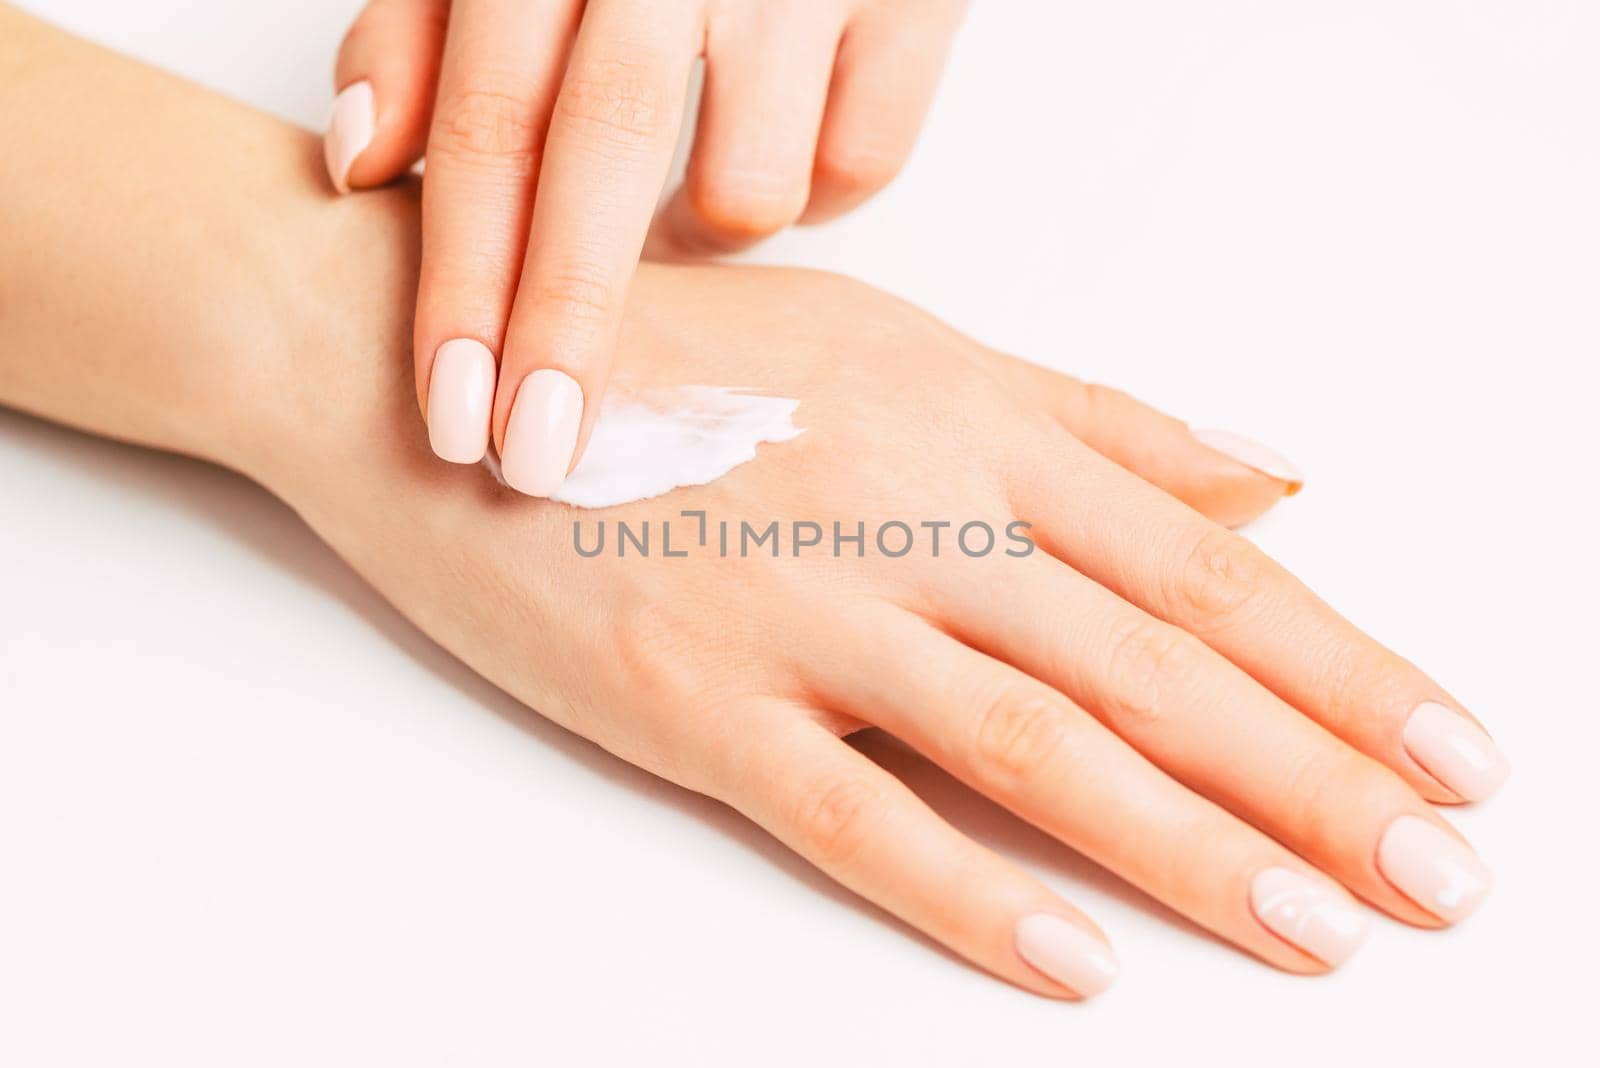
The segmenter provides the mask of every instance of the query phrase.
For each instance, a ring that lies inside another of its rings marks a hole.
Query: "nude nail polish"
[[[334,185],[341,194],[349,192],[348,175],[353,162],[370,144],[374,136],[376,121],[374,96],[370,82],[360,81],[347,86],[335,98],[324,142],[325,162]]]
[[[581,388],[575,380],[558,369],[541,369],[526,377],[517,393],[505,435],[505,445],[501,457],[502,476],[511,487],[531,496],[547,497],[557,489],[566,477],[574,455],[584,402]]]
[[[1285,496],[1293,495],[1301,489],[1305,481],[1304,477],[1295,466],[1279,453],[1252,439],[1229,431],[1213,429],[1191,429],[1191,435],[1206,446],[1264,474],[1286,483]]]
[[[1354,954],[1366,940],[1371,926],[1368,914],[1342,893],[1321,881],[1285,868],[1268,868],[1258,873],[1251,882],[1250,907],[1264,925],[1280,937],[1331,967],[1336,967]]]
[[[1015,944],[1018,953],[1027,963],[1051,979],[1084,998],[1095,996],[1110,987],[1118,975],[1119,965],[1109,946],[1089,932],[1055,915],[1040,913],[1025,917],[1016,925]]]
[[[469,464],[481,462],[487,451],[496,374],[494,357],[488,347],[474,339],[459,338],[445,342],[436,351],[429,383],[427,417],[430,445],[437,456],[452,463]]]
[[[1419,906],[1443,920],[1454,923],[1471,914],[1484,900],[1492,884],[1492,874],[1471,849],[1443,830],[1418,817],[1402,815],[1389,826],[1379,843],[1377,860],[1379,869],[1388,881]]]
[[[1509,775],[1509,762],[1486,733],[1468,718],[1440,703],[1426,702],[1417,706],[1408,719],[1403,732],[1404,745],[1410,756],[1444,785],[1469,802],[1483,800],[1495,792]]]

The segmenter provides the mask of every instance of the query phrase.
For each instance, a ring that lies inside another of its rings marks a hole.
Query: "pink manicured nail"
[[[1498,789],[1509,775],[1509,763],[1487,734],[1469,719],[1446,706],[1435,702],[1424,702],[1413,711],[1404,728],[1403,737],[1405,748],[1411,757],[1444,785],[1466,800],[1477,801],[1485,799]]]
[[[1109,946],[1085,930],[1055,915],[1042,913],[1026,916],[1016,926],[1015,943],[1018,953],[1026,962],[1051,979],[1084,998],[1095,996],[1111,986],[1119,973],[1119,966]]]
[[[1458,922],[1473,912],[1488,894],[1493,876],[1473,851],[1448,833],[1417,817],[1401,816],[1388,827],[1379,844],[1377,860],[1380,869],[1389,882],[1419,906],[1448,922]]]
[[[557,489],[566,477],[574,455],[584,402],[581,387],[573,378],[556,369],[542,369],[529,375],[518,390],[505,435],[505,446],[501,458],[502,476],[511,487],[531,496],[547,497]]]
[[[429,386],[427,417],[430,443],[435,454],[446,461],[462,464],[478,463],[485,456],[489,439],[491,410],[496,378],[495,360],[491,351],[478,340],[460,338],[445,342],[436,350]]]
[[[1250,905],[1263,924],[1279,936],[1331,967],[1336,967],[1355,953],[1365,941],[1370,930],[1370,921],[1366,912],[1338,891],[1322,882],[1285,868],[1269,868],[1258,873],[1251,882]]]
[[[374,136],[376,120],[374,98],[371,84],[363,80],[346,87],[335,98],[324,143],[326,165],[333,183],[341,194],[349,192],[348,176],[352,163],[370,144]]]
[[[1284,495],[1292,495],[1301,489],[1305,480],[1300,471],[1281,454],[1254,440],[1228,431],[1212,429],[1191,429],[1191,434],[1204,445],[1264,474],[1288,484]]]

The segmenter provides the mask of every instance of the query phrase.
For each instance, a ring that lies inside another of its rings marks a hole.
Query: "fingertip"
[[[324,144],[330,177],[340,193],[382,185],[400,176],[422,155],[442,54],[449,6],[442,0],[411,0],[405,3],[370,2],[354,22],[341,45],[335,67],[335,84],[340,87]]]
[[[1237,433],[1215,429],[1191,429],[1192,436],[1205,446],[1284,485],[1282,496],[1293,496],[1304,487],[1305,477],[1296,466],[1280,453],[1258,441]]]
[[[1425,701],[1418,705],[1407,718],[1402,735],[1407,754],[1451,794],[1453,803],[1484,801],[1498,791],[1510,775],[1509,761],[1483,728],[1467,715],[1437,701]]]
[[[480,462],[487,453],[490,419],[496,375],[494,355],[482,342],[468,338],[457,338],[444,342],[435,353],[430,374],[427,404],[427,417],[430,445],[439,458],[451,463],[470,464]]]
[[[1167,488],[1182,500],[1214,522],[1231,529],[1242,527],[1266,514],[1287,496],[1284,483],[1226,458],[1217,457],[1213,465],[1208,455],[1177,485]]]
[[[1053,913],[1040,912],[1025,916],[1017,922],[1015,932],[1015,951],[1029,966],[1080,999],[1092,998],[1111,988],[1120,973],[1120,965],[1109,943],[1081,926]]]
[[[513,488],[529,496],[547,498],[559,489],[572,465],[585,406],[584,390],[574,378],[555,368],[542,368],[528,375],[516,389],[501,451],[501,468],[504,481]]]
[[[377,122],[375,98],[371,83],[365,79],[348,85],[337,94],[333,103],[324,140],[324,158],[331,181],[341,195],[351,191],[350,174],[355,161],[370,147],[375,135]]]
[[[1185,487],[1178,495],[1193,507],[1224,526],[1239,527],[1261,516],[1282,500],[1299,492],[1305,481],[1298,469],[1279,453],[1251,439],[1229,432],[1203,429],[1188,431],[1183,464]]]
[[[1323,974],[1338,967],[1355,955],[1370,937],[1372,926],[1370,914],[1345,892],[1330,882],[1287,867],[1273,866],[1257,872],[1250,883],[1249,904],[1258,920],[1271,932],[1311,958],[1319,966],[1301,970],[1301,974]]]
[[[1481,905],[1494,884],[1492,872],[1463,839],[1440,826],[1414,815],[1402,815],[1391,823],[1378,843],[1377,867],[1388,883],[1442,925],[1452,925],[1465,919]]]
[[[1030,404],[1041,404],[1066,431],[1097,452],[1177,498],[1215,522],[1228,527],[1239,527],[1259,516],[1304,484],[1298,470],[1278,453],[1240,435],[1210,430],[1193,431],[1182,421],[1159,411],[1121,391],[1094,383],[1086,383],[1002,353],[984,350],[993,367]]]

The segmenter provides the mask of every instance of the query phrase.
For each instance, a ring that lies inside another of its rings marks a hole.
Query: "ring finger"
[[[666,207],[659,228],[677,253],[710,254],[736,250],[789,226],[804,212],[810,195],[813,160],[842,25],[817,17],[808,4],[800,7],[791,4],[745,5],[710,23],[706,48],[706,73],[694,146],[683,186]]]

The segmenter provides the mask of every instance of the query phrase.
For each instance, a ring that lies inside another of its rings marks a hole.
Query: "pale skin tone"
[[[737,808],[840,882],[995,975],[1045,997],[1077,995],[1018,954],[1017,921],[1048,914],[1104,941],[1094,922],[1026,871],[955,830],[840,736],[867,724],[893,733],[967,783],[1240,948],[1290,972],[1316,973],[1328,965],[1267,929],[1247,903],[1254,875],[1284,868],[1416,926],[1443,924],[1389,881],[1375,860],[1385,827],[1407,815],[1460,840],[1428,802],[1459,799],[1409,756],[1400,738],[1407,715],[1422,700],[1460,707],[1422,671],[1373,641],[1225,526],[1269,508],[1285,486],[1198,445],[1179,423],[1129,400],[987,350],[915,309],[845,279],[810,272],[645,265],[639,272],[618,339],[620,378],[643,385],[737,381],[799,400],[804,433],[713,484],[581,517],[640,522],[699,507],[730,521],[796,517],[847,524],[896,515],[1030,522],[1040,550],[1027,558],[800,557],[577,558],[570,545],[574,510],[500,488],[480,470],[439,464],[403,417],[415,400],[408,356],[420,220],[413,187],[340,200],[326,190],[313,137],[0,8],[0,139],[16,149],[0,158],[0,403],[111,437],[206,458],[242,472],[282,498],[424,632],[516,698],[626,760]]]
[[[553,484],[525,473],[549,451],[565,470],[580,458],[611,375],[628,291],[673,157],[693,62],[703,56],[706,72],[697,131],[685,183],[662,212],[652,240],[657,254],[735,250],[798,221],[824,221],[856,207],[891,180],[910,154],[964,6],[964,0],[372,0],[354,23],[338,55],[336,89],[362,86],[361,117],[332,127],[329,167],[339,188],[369,188],[393,181],[425,153],[429,175],[422,201],[422,250],[412,346],[418,399],[425,418],[451,427],[434,444],[442,458],[472,463],[487,437],[507,459],[506,476],[518,490],[544,497]],[[539,369],[557,370],[575,382],[583,400],[576,441],[547,439],[542,426],[512,417],[523,382]],[[447,369],[432,395],[440,347],[459,339],[482,343],[483,377],[494,377],[493,405],[466,400],[458,373]],[[361,124],[364,147],[351,159],[350,124]],[[464,441],[463,423],[485,424]]]

